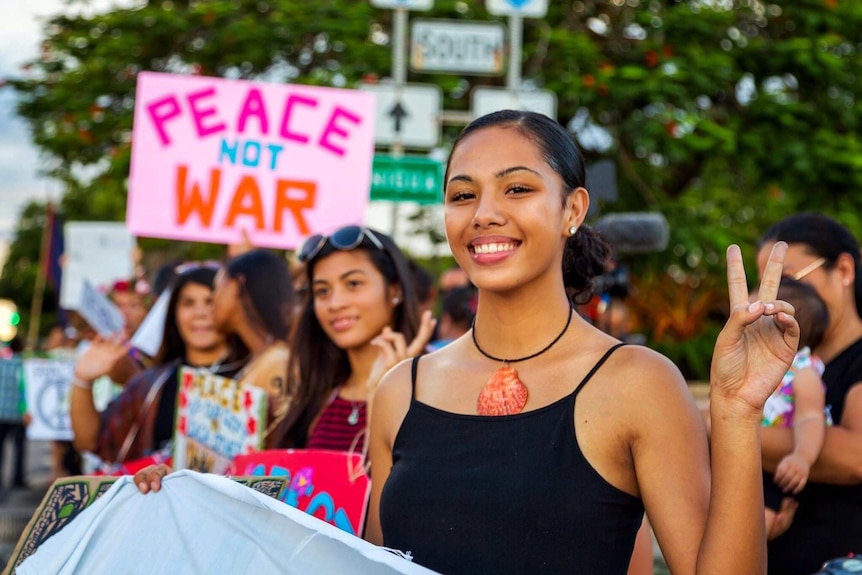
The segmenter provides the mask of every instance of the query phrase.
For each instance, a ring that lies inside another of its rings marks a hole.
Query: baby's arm
[[[795,408],[793,433],[794,437],[794,450],[777,465],[774,481],[786,492],[797,493],[803,489],[807,482],[810,468],[816,461],[822,447],[825,433],[825,398],[823,384],[819,375],[812,367],[806,367],[796,372],[793,384]]]

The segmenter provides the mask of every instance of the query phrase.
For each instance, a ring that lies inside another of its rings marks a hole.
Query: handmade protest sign
[[[96,289],[85,278],[81,291],[81,299],[77,309],[87,322],[101,335],[105,337],[120,333],[125,326],[125,321],[121,312],[107,297]]]
[[[31,420],[26,431],[27,438],[33,440],[71,440],[73,436],[69,411],[69,398],[75,363],[73,359],[32,359],[24,359],[24,372],[27,408]]]
[[[245,229],[255,246],[295,249],[307,235],[363,220],[369,196],[373,152],[374,98],[369,92],[144,72],[138,74],[126,225],[135,235],[221,243],[238,243]]]
[[[262,449],[263,435],[266,426],[267,396],[263,389],[199,370],[184,367],[179,370],[179,381],[173,463],[175,468],[215,473],[223,473],[228,470],[234,457],[238,455]]]
[[[111,286],[116,280],[132,278],[134,271],[133,253],[136,247],[136,242],[123,223],[111,222],[71,222],[64,225],[64,236],[65,250],[63,268],[63,280],[61,285],[60,306],[66,309],[77,309],[81,300],[81,292],[85,278],[94,286]]]
[[[287,449],[263,451],[235,457],[231,474],[286,477],[287,487],[279,498],[286,503],[354,535],[361,536],[370,489],[370,480],[363,469],[361,453],[320,450]]]

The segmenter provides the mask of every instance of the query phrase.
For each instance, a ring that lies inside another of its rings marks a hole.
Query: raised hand
[[[369,377],[367,384],[371,390],[375,389],[384,374],[402,360],[421,354],[427,345],[433,333],[436,321],[432,316],[431,312],[426,310],[421,316],[419,329],[413,340],[408,344],[403,334],[394,331],[387,326],[371,343],[379,348],[380,353]]]
[[[91,382],[109,373],[114,365],[128,353],[129,345],[124,335],[119,334],[108,338],[104,338],[100,336],[96,336],[89,348],[77,359],[75,366],[75,376],[81,380]]]
[[[761,281],[757,301],[750,303],[741,253],[738,246],[732,244],[727,251],[727,268],[730,305],[730,317],[717,339],[711,369],[711,399],[730,399],[759,412],[788,369],[797,350],[799,337],[799,327],[793,316],[794,310],[790,304],[776,299],[787,245],[783,242],[775,242]]]

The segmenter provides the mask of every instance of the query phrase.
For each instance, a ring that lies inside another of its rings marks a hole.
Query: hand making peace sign
[[[711,369],[711,394],[738,401],[745,407],[760,412],[765,402],[780,382],[791,363],[797,350],[799,337],[799,327],[793,315],[795,311],[790,304],[776,299],[787,247],[786,242],[775,242],[761,281],[757,300],[751,304],[740,249],[732,244],[727,251],[727,268],[730,309],[730,317],[717,339]]]

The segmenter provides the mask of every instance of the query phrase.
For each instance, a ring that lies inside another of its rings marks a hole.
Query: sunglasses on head
[[[204,261],[195,261],[185,262],[176,266],[174,269],[174,273],[178,275],[188,272],[200,269],[205,269],[218,270],[222,266],[221,262],[213,260],[208,260]]]
[[[300,250],[298,257],[300,262],[306,262],[314,258],[328,242],[334,248],[341,251],[348,251],[357,248],[366,237],[376,249],[386,253],[385,247],[372,231],[362,226],[350,225],[338,229],[329,236],[316,234],[307,239]]]

